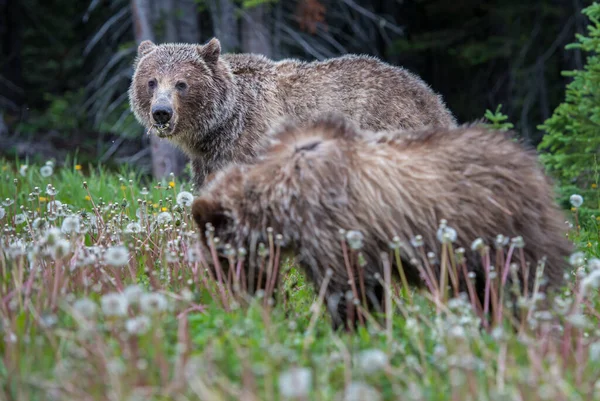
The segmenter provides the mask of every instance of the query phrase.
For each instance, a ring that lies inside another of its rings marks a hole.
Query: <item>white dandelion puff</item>
[[[46,188],[46,194],[50,196],[56,196],[58,192],[55,187],[54,187],[50,184],[48,184]]]
[[[131,234],[136,234],[142,232],[142,225],[136,222],[132,222],[127,225],[125,232]]]
[[[6,216],[6,212],[4,208],[0,206],[0,220],[4,218]]]
[[[359,353],[357,357],[357,365],[363,372],[368,373],[374,373],[385,368],[388,363],[388,357],[386,353],[381,350],[377,349],[371,349],[367,350],[364,350]]]
[[[47,165],[40,167],[40,173],[44,178],[49,177],[53,174],[53,167],[48,165]]]
[[[182,191],[177,195],[176,200],[177,204],[181,206],[185,206],[187,207],[191,206],[194,199],[193,195],[189,192],[185,191]]]
[[[124,246],[120,245],[118,246],[114,246],[107,249],[104,255],[104,259],[107,264],[114,266],[122,266],[127,264],[129,260],[129,250]]]
[[[21,213],[14,216],[14,224],[16,225],[20,225],[26,222],[27,220],[27,216],[23,213]]]
[[[439,242],[444,243],[451,243],[456,241],[457,237],[457,235],[456,230],[451,227],[445,225],[441,225],[438,230],[437,233],[437,238]]]
[[[127,300],[130,305],[133,305],[138,303],[144,293],[144,291],[142,287],[138,285],[130,285],[124,289],[123,293]]]
[[[127,315],[128,308],[128,304],[127,300],[123,294],[117,293],[109,293],[102,296],[101,301],[101,306],[103,313],[107,316],[123,316]]]
[[[166,224],[172,221],[173,219],[173,217],[171,213],[167,212],[161,212],[157,217],[156,222],[161,225]]]
[[[74,215],[70,216],[68,216],[64,219],[61,227],[61,231],[66,234],[74,233],[78,233],[81,231],[80,226],[80,220],[78,216]]]
[[[585,254],[582,252],[576,252],[572,254],[571,254],[569,258],[569,262],[573,267],[577,267],[582,266],[585,262]]]
[[[343,401],[361,401],[365,400],[374,401],[378,401],[382,400],[381,394],[373,387],[365,383],[359,382],[352,382],[346,389],[344,392]]]
[[[159,313],[166,310],[168,305],[167,300],[165,296],[159,293],[145,293],[140,296],[139,304],[142,312],[151,314],[155,313]]]
[[[50,212],[55,212],[61,209],[63,204],[62,203],[62,202],[57,200],[53,200],[53,201],[48,202],[47,207],[47,211]]]
[[[144,315],[129,319],[125,323],[125,327],[128,333],[135,335],[140,335],[144,334],[149,330],[151,323],[150,319]]]
[[[74,312],[78,317],[88,319],[92,319],[95,315],[97,311],[97,307],[96,303],[88,298],[81,298],[74,302],[73,307]]]
[[[577,194],[574,194],[570,196],[570,202],[573,207],[578,208],[583,204],[583,198],[581,195]]]
[[[348,244],[348,245],[351,249],[356,250],[361,249],[363,246],[363,242],[364,238],[363,234],[359,231],[353,230],[346,232],[346,240]]]
[[[285,398],[306,398],[308,395],[312,386],[312,372],[306,368],[292,368],[280,374],[278,382],[280,394]]]
[[[19,172],[21,176],[26,176],[27,172],[29,166],[27,165],[21,165],[19,169]]]

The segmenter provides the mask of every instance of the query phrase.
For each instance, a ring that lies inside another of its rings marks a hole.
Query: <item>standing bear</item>
[[[186,152],[192,162],[195,186],[197,190],[203,186],[208,175],[218,171],[230,163],[250,163],[268,147],[268,129],[283,118],[301,123],[309,122],[317,114],[324,112],[338,112],[351,119],[361,128],[372,130],[453,126],[457,123],[440,96],[418,77],[404,69],[387,64],[372,57],[351,55],[311,63],[288,59],[276,62],[257,54],[221,54],[220,42],[215,37],[205,45],[187,44],[155,44],[150,41],[140,43],[134,66],[134,73],[129,92],[130,104],[136,118],[148,131],[169,140]]]
[[[339,229],[355,230],[363,234],[361,250],[365,263],[362,269],[367,295],[381,304],[383,289],[376,277],[377,273],[384,277],[379,253],[389,251],[389,243],[396,235],[401,251],[401,258],[409,284],[422,285],[423,254],[430,252],[441,253],[439,223],[444,218],[448,225],[441,231],[447,233],[455,249],[462,247],[467,268],[475,277],[475,291],[483,305],[486,276],[479,248],[471,243],[493,246],[499,234],[513,239],[521,236],[524,247],[515,251],[511,260],[519,266],[517,274],[523,290],[532,295],[538,262],[545,260],[543,290],[556,289],[562,285],[568,256],[574,250],[566,236],[565,217],[556,204],[551,180],[545,175],[534,152],[512,141],[509,134],[476,126],[463,126],[452,128],[431,128],[412,131],[366,132],[340,116],[328,116],[302,127],[287,123],[273,132],[274,144],[252,165],[232,165],[216,174],[192,205],[192,213],[199,230],[202,244],[206,243],[205,228],[208,222],[220,243],[248,249],[249,283],[256,268],[256,244],[268,242],[267,227],[281,235],[282,252],[296,255],[297,261],[317,289],[321,287],[328,269],[334,271],[326,291],[326,299],[335,327],[346,322],[344,295],[351,288],[340,242]],[[433,282],[440,281],[440,263],[432,262]],[[466,272],[459,272],[461,292],[465,290]],[[221,266],[229,265],[225,258]]]

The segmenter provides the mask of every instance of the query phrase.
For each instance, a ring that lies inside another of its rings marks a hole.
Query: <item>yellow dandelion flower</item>
[[[45,197],[39,197],[39,201],[42,202],[47,202],[47,198]]]
[[[74,166],[75,170],[79,171],[82,170],[82,166],[78,164]]]
[[[4,165],[6,166],[2,166],[2,171],[6,171],[8,168],[8,166]]]
[[[90,201],[91,199],[92,198],[88,195],[86,195],[85,198],[86,201]]]
[[[125,191],[127,188],[125,185],[121,185],[120,189],[121,187],[121,190]]]
[[[155,209],[160,207],[159,206],[157,203],[156,203],[152,205],[154,209],[155,207]]]
[[[588,242],[587,245],[588,248],[591,248],[592,247],[592,243],[590,242]]]
[[[166,207],[162,207],[161,211],[164,212],[166,212],[168,209]]]
[[[577,209],[576,207],[572,207],[571,210],[572,211],[574,212],[578,210]]]
[[[172,188],[176,187],[175,186],[175,182],[174,181],[170,181],[168,185]]]
[[[591,184],[591,188],[594,189],[596,189],[598,187],[596,183],[592,183],[594,184]]]

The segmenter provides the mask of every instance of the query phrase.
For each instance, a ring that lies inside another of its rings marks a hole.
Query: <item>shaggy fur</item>
[[[421,259],[409,242],[417,235],[422,235],[425,251],[440,252],[441,245],[437,237],[437,230],[441,219],[446,219],[458,236],[453,248],[464,247],[468,269],[475,272],[479,297],[483,294],[484,275],[479,254],[471,250],[472,241],[480,237],[491,247],[497,234],[524,237],[526,262],[530,264],[529,290],[532,289],[537,262],[545,257],[546,290],[562,283],[566,258],[572,250],[570,242],[565,238],[565,218],[555,202],[551,184],[538,164],[535,153],[512,141],[506,133],[475,126],[463,126],[451,129],[440,128],[409,132],[368,133],[360,130],[338,116],[329,116],[303,129],[288,124],[280,129],[276,137],[279,141],[253,166],[232,166],[217,174],[207,186],[205,194],[194,201],[192,212],[201,234],[207,222],[212,223],[221,242],[237,247],[266,241],[265,231],[268,226],[283,235],[286,249],[297,255],[297,261],[318,289],[324,279],[328,267],[334,272],[326,294],[335,327],[345,321],[343,302],[337,302],[349,288],[338,229],[357,230],[364,234],[365,278],[367,290],[381,298],[382,290],[373,274],[382,272],[379,252],[387,251],[390,240],[397,234],[404,245],[400,250],[410,284],[423,285],[413,261]],[[519,263],[518,251],[512,261]]]
[[[317,113],[335,111],[353,119],[360,128],[375,130],[388,129],[454,126],[456,121],[440,97],[435,93],[418,77],[401,68],[390,65],[371,57],[353,55],[308,63],[290,59],[276,62],[255,54],[221,54],[220,43],[216,38],[204,45],[180,44],[154,44],[147,40],[140,44],[134,67],[135,71],[129,93],[131,107],[138,121],[150,131],[173,142],[185,151],[192,161],[196,189],[203,187],[206,176],[233,162],[250,163],[268,147],[267,130],[283,117],[303,123],[310,121]],[[157,106],[172,107],[173,115],[167,126],[159,124],[153,117],[152,110]]]

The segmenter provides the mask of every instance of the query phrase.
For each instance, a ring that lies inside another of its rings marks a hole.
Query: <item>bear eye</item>
[[[155,79],[151,79],[148,83],[148,87],[151,89],[154,89],[156,87],[156,83],[157,84]]]
[[[184,91],[183,90],[187,89],[187,84],[184,82],[180,81],[175,84],[176,89],[180,90]]]

